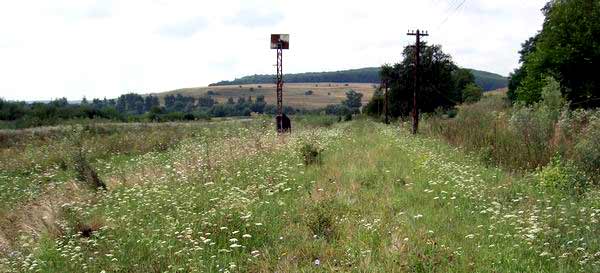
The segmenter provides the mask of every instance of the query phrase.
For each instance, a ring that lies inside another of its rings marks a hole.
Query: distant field
[[[373,95],[375,89],[375,85],[370,83],[350,83],[346,84],[340,83],[291,83],[284,86],[284,105],[288,105],[297,108],[304,108],[309,109],[322,108],[330,104],[336,104],[345,99],[345,92],[351,89],[364,94],[363,100],[363,104],[367,103]],[[238,97],[243,97],[247,99],[250,95],[253,99],[263,94],[268,104],[276,104],[276,88],[275,84],[249,84],[247,85],[235,85],[204,87],[177,89],[172,91],[152,94],[158,96],[162,99],[165,95],[178,94],[196,97],[205,96],[210,91],[214,92],[213,98],[222,103],[226,102],[230,96],[237,100]],[[313,95],[308,95],[304,94],[309,90],[313,90]]]

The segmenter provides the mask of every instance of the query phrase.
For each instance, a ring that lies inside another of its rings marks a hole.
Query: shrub
[[[463,91],[463,101],[466,103],[474,103],[482,99],[483,93],[483,89],[477,85],[473,83],[467,85]]]
[[[582,171],[571,161],[563,161],[560,156],[555,156],[549,164],[542,168],[540,172],[538,173],[541,185],[551,190],[556,190],[560,192],[564,192],[579,195],[585,192],[589,185],[589,177]]]
[[[347,113],[344,117],[344,121],[351,121],[352,119],[352,115],[351,113]]]
[[[76,173],[76,178],[81,182],[85,183],[91,187],[95,189],[101,189],[106,190],[107,188],[106,184],[100,179],[97,173],[82,153],[75,153],[73,160],[74,169]]]
[[[596,116],[593,116],[578,142],[575,146],[574,153],[574,159],[580,167],[592,176],[592,178],[597,185],[600,180],[600,117]]]
[[[321,156],[322,149],[321,149],[314,144],[308,142],[304,142],[306,143],[303,143],[299,151],[299,152],[303,159],[304,163],[306,166],[316,164],[320,164],[322,161],[322,154]]]
[[[74,170],[76,174],[76,179],[82,182],[95,189],[107,189],[106,185],[99,177],[96,171],[91,165],[88,160],[86,154],[90,151],[84,144],[84,137],[86,132],[82,126],[76,126],[67,138],[68,141],[72,143],[73,147],[71,158]]]

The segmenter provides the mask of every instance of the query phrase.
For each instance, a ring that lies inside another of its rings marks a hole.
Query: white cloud
[[[369,1],[277,0],[252,1],[236,0],[214,1],[180,0],[125,0],[121,1],[101,0],[25,0],[5,3],[0,11],[0,97],[26,100],[55,98],[65,96],[70,99],[98,97],[113,97],[132,91],[143,93],[164,91],[182,87],[203,86],[216,81],[252,74],[273,73],[274,53],[268,47],[269,33],[291,33],[291,50],[284,52],[285,72],[327,71],[372,66],[399,61],[404,46],[415,41],[406,36],[406,30],[420,28],[429,30],[430,36],[425,39],[431,43],[442,44],[445,51],[451,54],[458,65],[507,74],[517,66],[520,43],[540,29],[543,18],[540,11],[546,0],[467,0],[459,10],[454,9],[463,0],[373,0]]]

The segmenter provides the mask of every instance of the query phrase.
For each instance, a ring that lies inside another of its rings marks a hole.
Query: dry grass
[[[285,104],[293,107],[300,108],[311,109],[322,108],[330,104],[336,104],[345,99],[345,92],[351,89],[363,94],[363,104],[366,104],[372,97],[375,90],[373,84],[365,83],[291,83],[284,86],[284,98]],[[225,103],[229,97],[236,99],[240,97],[248,98],[250,95],[254,98],[261,95],[264,96],[268,104],[276,104],[275,84],[252,84],[250,85],[237,85],[223,86],[201,87],[180,89],[162,93],[156,93],[161,99],[168,95],[180,94],[188,96],[199,97],[206,95],[208,91],[212,91],[216,93],[213,97],[220,103]],[[304,95],[307,90],[312,90],[314,95]]]

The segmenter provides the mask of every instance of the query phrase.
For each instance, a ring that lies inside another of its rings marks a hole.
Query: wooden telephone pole
[[[416,36],[415,53],[415,60],[414,81],[415,85],[413,93],[413,106],[412,113],[413,119],[412,130],[412,134],[416,134],[418,130],[419,113],[418,108],[417,99],[417,95],[419,91],[419,75],[420,59],[421,43],[420,38],[422,37],[429,36],[427,32],[425,32],[418,30],[416,32],[412,31],[408,32],[407,35],[412,36]]]
[[[389,118],[388,93],[389,88],[388,83],[390,82],[386,79],[384,80],[382,80],[381,88],[382,86],[384,90],[384,110],[385,120],[385,124],[389,124],[390,123]]]

